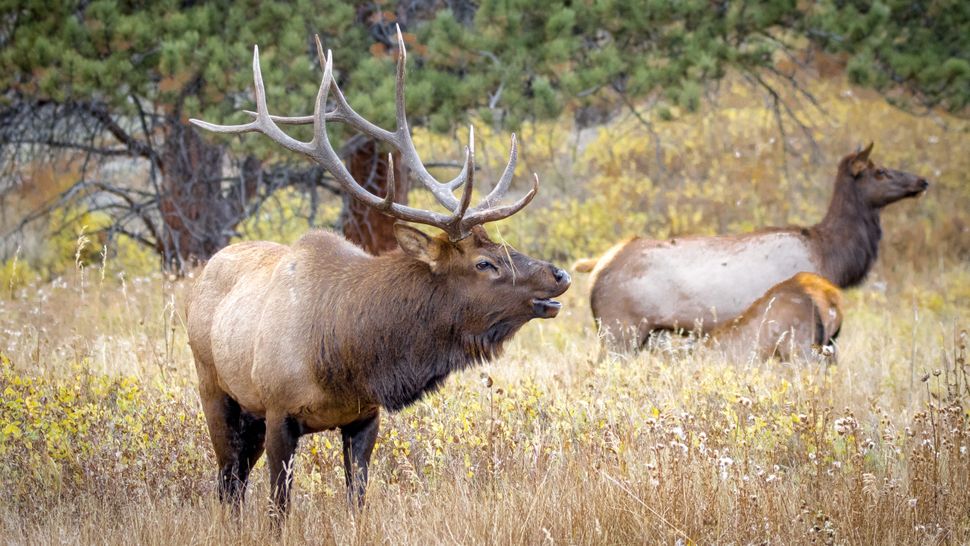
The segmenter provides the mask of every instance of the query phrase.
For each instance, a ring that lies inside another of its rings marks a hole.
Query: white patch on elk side
[[[703,321],[704,331],[718,324],[735,318],[775,285],[802,271],[817,272],[818,268],[813,259],[806,240],[795,233],[783,232],[737,237],[691,238],[678,239],[674,242],[658,242],[641,246],[625,267],[633,276],[626,282],[623,289],[645,319],[654,326],[692,328],[697,321]]]

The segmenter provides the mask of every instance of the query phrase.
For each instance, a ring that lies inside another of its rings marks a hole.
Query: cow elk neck
[[[880,208],[901,199],[918,195],[929,186],[923,178],[907,173],[875,166],[868,158],[872,148],[871,143],[865,150],[847,156],[840,161],[832,197],[826,214],[822,221],[804,231],[814,244],[821,259],[823,275],[841,288],[854,287],[863,281],[876,261],[882,234],[880,219]]]

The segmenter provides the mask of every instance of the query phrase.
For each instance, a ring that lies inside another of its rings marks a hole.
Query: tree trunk
[[[159,203],[162,224],[158,239],[164,268],[170,271],[181,272],[186,268],[205,261],[228,244],[236,226],[244,217],[245,207],[257,190],[261,165],[259,161],[250,157],[243,162],[240,175],[227,191],[223,188],[225,151],[222,146],[209,143],[192,128],[177,122],[168,127],[159,165],[160,174]]]
[[[360,246],[366,251],[375,255],[396,249],[398,245],[393,232],[393,226],[396,220],[344,194],[344,208],[341,216],[342,228],[345,237]],[[349,170],[354,179],[369,192],[382,197],[386,195],[387,187],[387,156],[379,151],[379,147],[373,139],[365,138],[351,144],[345,149]],[[409,179],[406,166],[402,164],[399,154],[394,152],[395,174],[395,202],[407,205],[407,194],[409,187]]]
[[[251,156],[242,163],[239,178],[227,178],[223,173],[226,154],[222,146],[211,144],[192,128],[174,122],[167,130],[159,165],[159,205],[161,216],[157,250],[161,256],[165,270],[177,273],[205,261],[228,244],[237,226],[246,216],[246,208],[258,190],[262,164]],[[344,236],[374,255],[398,248],[393,233],[394,219],[345,195],[341,222]],[[387,183],[387,160],[376,141],[364,138],[353,141],[344,151],[350,173],[362,186],[375,195],[385,196]],[[406,205],[409,183],[406,168],[395,154],[396,201]]]

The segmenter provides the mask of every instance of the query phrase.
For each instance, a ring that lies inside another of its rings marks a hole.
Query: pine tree
[[[287,155],[258,139],[230,140],[199,134],[186,123],[188,116],[229,123],[247,120],[238,110],[252,107],[251,47],[258,42],[272,111],[292,115],[308,112],[320,78],[311,41],[316,32],[335,54],[338,81],[359,112],[384,127],[394,124],[394,25],[402,24],[411,47],[407,105],[412,124],[446,132],[472,113],[503,129],[514,129],[525,121],[556,117],[569,107],[581,124],[594,123],[618,103],[634,109],[645,100],[663,116],[697,109],[710,85],[732,71],[763,87],[779,106],[779,94],[766,77],[798,85],[775,72],[778,51],[819,47],[845,56],[852,80],[881,90],[901,106],[939,106],[963,114],[970,99],[970,3],[953,0],[884,2],[767,0],[756,2],[641,0],[564,1],[558,0],[514,0],[383,2],[354,6],[334,0],[258,3],[166,1],[156,3],[0,1],[4,15],[0,22],[0,163],[8,167],[53,150],[104,157],[131,156],[149,164],[149,185],[121,188],[92,182],[88,188],[114,195],[122,211],[112,227],[156,249],[168,267],[178,269],[186,260],[207,258],[225,244],[239,222],[256,210],[261,200],[282,185],[327,186],[326,174],[310,167],[294,168]],[[345,232],[375,252],[393,247],[387,218],[348,203]],[[382,149],[373,142],[350,141],[349,163],[377,195],[383,193]]]
[[[272,190],[286,184],[325,185],[324,173],[304,167],[295,170],[277,150],[266,148],[255,138],[232,143],[199,133],[187,123],[188,117],[241,120],[240,108],[251,105],[252,73],[249,64],[255,42],[261,47],[269,100],[278,112],[306,111],[320,79],[311,44],[315,33],[340,54],[343,67],[376,64],[368,48],[374,43],[363,16],[346,3],[328,0],[321,2],[263,2],[245,5],[231,2],[8,2],[0,26],[0,147],[5,165],[43,158],[54,152],[78,153],[97,159],[129,156],[148,163],[149,183],[118,187],[97,179],[95,170],[83,172],[84,179],[68,193],[76,198],[79,188],[110,194],[115,198],[104,207],[117,214],[112,229],[150,246],[160,254],[167,268],[178,270],[188,261],[205,259],[225,245],[236,228]]]

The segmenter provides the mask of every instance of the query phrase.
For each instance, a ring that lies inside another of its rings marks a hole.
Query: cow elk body
[[[608,347],[614,350],[638,349],[653,331],[698,328],[705,333],[736,318],[772,287],[799,272],[817,273],[841,288],[852,287],[862,282],[876,261],[881,233],[879,214],[883,207],[899,200],[921,194],[928,186],[926,180],[916,175],[876,166],[869,160],[872,144],[867,149],[845,156],[839,164],[832,197],[827,213],[821,222],[811,227],[768,228],[748,234],[656,240],[634,237],[617,244],[598,259],[580,260],[575,266],[577,271],[592,272],[591,307]]]
[[[312,230],[291,246],[267,242],[244,242],[225,247],[208,262],[189,296],[187,327],[199,377],[201,399],[219,467],[219,493],[224,502],[240,500],[250,472],[265,448],[276,507],[285,513],[292,473],[290,466],[300,435],[336,428],[341,430],[348,495],[354,504],[362,504],[370,457],[377,436],[380,409],[399,410],[438,387],[450,373],[499,356],[506,341],[531,319],[556,317],[561,304],[551,299],[566,291],[571,281],[565,271],[491,241],[480,224],[512,215],[528,204],[537,190],[538,178],[529,194],[510,206],[495,207],[509,186],[517,156],[514,136],[509,164],[493,191],[478,206],[469,209],[474,172],[474,139],[471,135],[463,169],[456,179],[442,184],[428,174],[413,148],[404,111],[404,45],[399,33],[397,84],[397,130],[391,133],[369,123],[352,110],[332,79],[330,54],[317,47],[324,73],[313,116],[282,118],[268,115],[257,51],[253,54],[257,109],[254,122],[240,126],[219,126],[192,120],[201,127],[223,133],[262,132],[286,148],[303,153],[324,166],[352,196],[395,217],[440,228],[444,233],[432,237],[402,223],[394,227],[401,250],[374,257],[334,233]],[[342,122],[397,149],[415,175],[451,213],[443,214],[395,204],[393,192],[383,198],[367,193],[349,174],[327,139],[326,123],[333,120]],[[314,138],[308,143],[295,140],[279,129],[277,123],[314,124]],[[335,94],[336,109],[325,111],[330,90]],[[452,191],[464,185],[462,198],[456,199]]]
[[[732,321],[723,323],[712,331],[709,338],[712,345],[722,350],[733,360],[745,360],[751,356],[762,361],[774,357],[784,361],[791,361],[796,358],[804,360],[835,355],[833,342],[841,329],[843,313],[841,291],[826,279],[816,274],[801,272],[771,288],[743,313]]]

